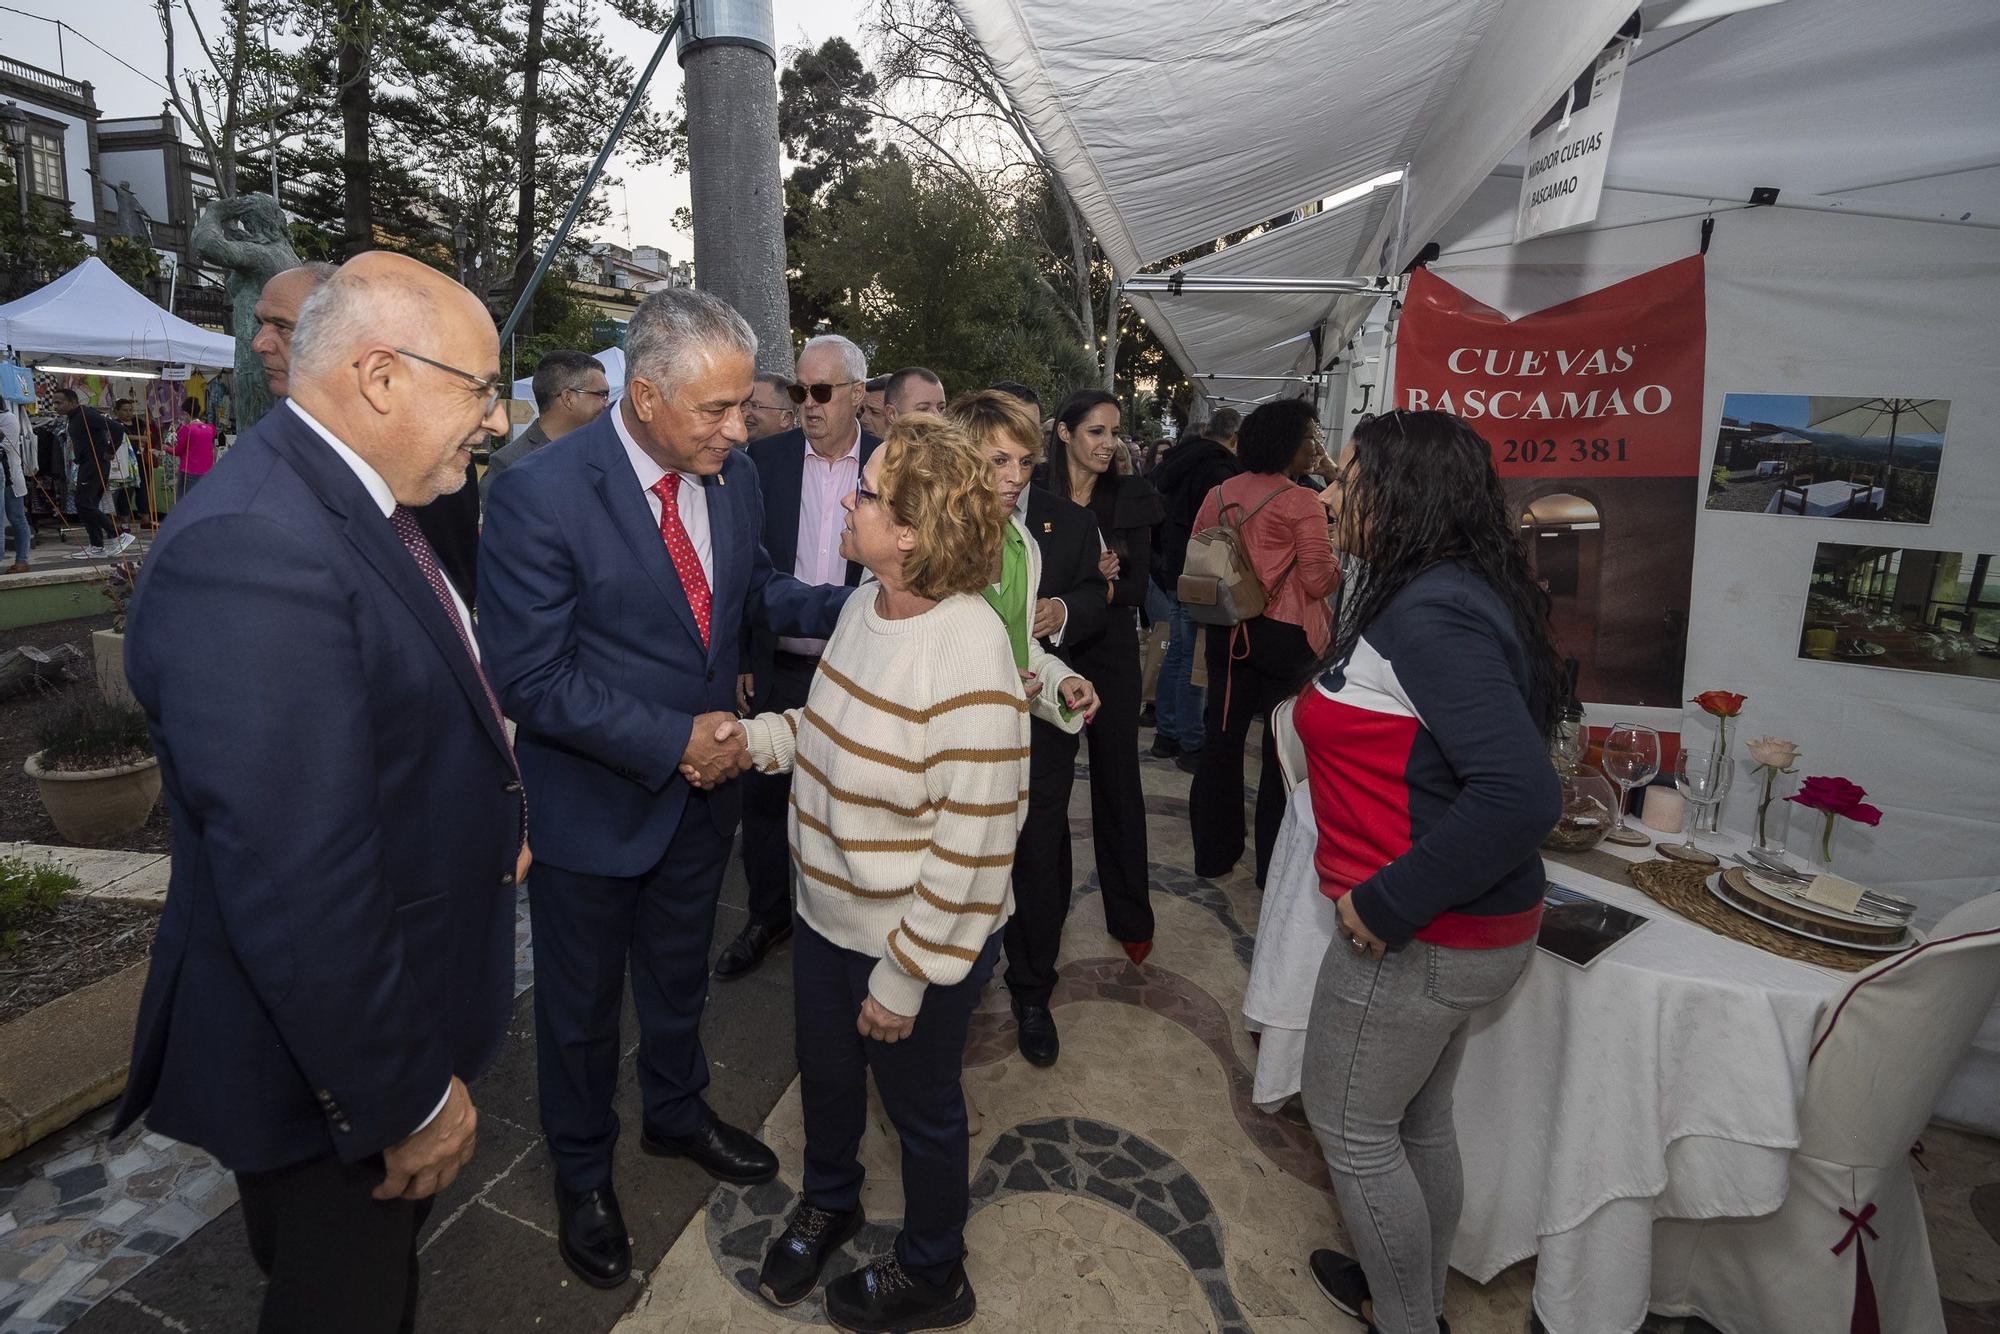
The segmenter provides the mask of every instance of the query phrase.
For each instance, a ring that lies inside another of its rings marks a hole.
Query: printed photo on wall
[[[1731,393],[1725,396],[1706,503],[1711,510],[1927,524],[1931,521],[1950,410],[1948,399]]]
[[[1821,542],[1817,547],[1799,648],[1800,658],[1853,665],[1969,676],[2000,682],[2000,555]]]

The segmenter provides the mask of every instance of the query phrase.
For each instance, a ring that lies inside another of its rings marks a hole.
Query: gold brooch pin
[[[1045,521],[1042,527],[1043,534],[1048,534],[1052,533],[1053,525],[1051,521]]]

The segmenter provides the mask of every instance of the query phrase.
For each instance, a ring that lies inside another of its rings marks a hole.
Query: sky
[[[92,83],[101,114],[110,117],[156,114],[167,97],[162,87],[164,45],[151,0],[0,0],[0,54]],[[665,165],[635,170],[615,155],[607,172],[625,183],[604,192],[612,217],[593,237],[630,245],[659,244],[679,260],[692,257],[691,239],[671,226],[675,209],[688,205],[688,183]],[[859,45],[868,0],[772,0],[781,62],[788,47],[818,44],[833,35],[844,35]],[[608,41],[636,70],[644,68],[658,39],[606,11],[602,24]],[[671,51],[656,74],[652,88],[653,106],[664,112],[672,107],[681,76]],[[191,31],[183,17],[176,48],[184,57],[194,50]],[[195,0],[205,24],[221,10],[218,0]],[[55,25],[26,15],[64,19],[73,30],[58,35]]]

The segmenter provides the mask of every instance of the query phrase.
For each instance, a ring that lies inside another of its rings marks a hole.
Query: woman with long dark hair
[[[1393,411],[1360,428],[1340,459],[1329,502],[1339,546],[1366,563],[1296,709],[1320,840],[1316,860],[1323,892],[1337,901],[1338,935],[1322,962],[1308,1026],[1302,1095],[1359,1259],[1320,1249],[1309,1260],[1314,1279],[1334,1304],[1381,1334],[1428,1334],[1441,1329],[1447,1259],[1463,1198],[1451,1090],[1472,1014],[1506,995],[1531,960],[1545,886],[1538,846],[1560,814],[1560,789],[1545,747],[1563,708],[1562,667],[1486,441],[1461,419],[1442,413]]]
[[[1066,649],[1067,661],[1097,687],[1101,708],[1087,731],[1094,847],[1107,928],[1135,964],[1143,962],[1151,948],[1155,920],[1149,903],[1148,845],[1138,752],[1138,726],[1142,680],[1136,616],[1149,580],[1152,529],[1165,517],[1159,493],[1143,477],[1118,472],[1120,410],[1117,398],[1099,389],[1072,393],[1056,416],[1045,474],[1048,490],[1093,512],[1105,547],[1100,563],[1109,584],[1110,617],[1101,636]]]
[[[1236,523],[1267,601],[1263,613],[1229,630],[1212,627],[1205,641],[1209,689],[1205,736],[1189,795],[1195,874],[1217,880],[1232,871],[1245,848],[1244,748],[1251,722],[1266,723],[1254,829],[1254,879],[1261,889],[1288,801],[1268,723],[1272,707],[1293,694],[1310,663],[1328,648],[1331,636],[1330,595],[1339,581],[1339,566],[1329,539],[1328,514],[1319,497],[1296,480],[1324,458],[1314,406],[1305,399],[1285,399],[1259,406],[1240,426],[1237,455],[1243,471],[1212,489],[1197,512],[1192,531],[1200,532],[1227,519]]]

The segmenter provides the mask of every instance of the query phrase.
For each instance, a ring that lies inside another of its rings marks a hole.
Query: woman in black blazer
[[[1109,583],[1110,614],[1104,633],[1065,652],[1071,665],[1097,686],[1101,708],[1088,729],[1093,837],[1107,928],[1136,965],[1148,956],[1155,930],[1149,899],[1148,845],[1138,749],[1138,719],[1143,689],[1136,612],[1144,603],[1151,559],[1151,530],[1165,518],[1160,494],[1143,477],[1118,473],[1120,408],[1114,396],[1098,389],[1072,393],[1056,417],[1046,474],[1048,490],[1092,511],[1105,547],[1099,563]]]

